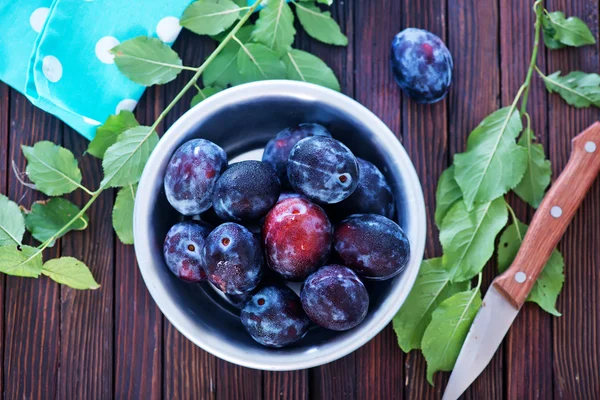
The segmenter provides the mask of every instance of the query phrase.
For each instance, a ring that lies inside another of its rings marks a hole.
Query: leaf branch
[[[533,71],[535,67],[537,62],[541,32],[542,18],[544,9],[543,6],[543,0],[538,0],[534,3],[533,8],[536,16],[535,25],[535,30],[534,43],[530,62],[525,81],[524,83],[525,89],[522,100],[520,112],[522,116],[526,111],[530,88]]]

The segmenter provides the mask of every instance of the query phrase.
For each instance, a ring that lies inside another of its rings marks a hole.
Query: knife
[[[539,275],[550,257],[600,171],[600,122],[596,122],[572,140],[572,152],[566,167],[546,195],[539,208],[535,214],[515,259],[510,267],[493,281],[484,298],[460,352],[442,400],[456,400],[481,373],[489,363],[525,301]]]

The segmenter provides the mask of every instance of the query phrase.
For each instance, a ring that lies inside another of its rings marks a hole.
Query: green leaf
[[[543,30],[544,34],[544,40],[547,47],[554,49],[560,48],[564,46],[571,46],[578,47],[597,43],[594,36],[586,24],[580,19],[576,17],[565,18],[565,14],[560,11],[549,13],[546,11],[542,17]]]
[[[156,132],[145,126],[139,126],[126,131],[120,136],[115,144],[107,149],[102,165],[104,172],[104,178],[101,184],[104,187],[122,187],[139,182],[142,173],[145,165],[153,150],[158,142],[159,138]]]
[[[117,195],[112,214],[112,221],[114,230],[122,243],[127,244],[133,244],[133,216],[135,196],[137,189],[137,185],[130,185],[120,189]]]
[[[534,285],[526,301],[537,303],[545,311],[555,316],[561,316],[560,312],[556,309],[556,303],[558,296],[561,292],[564,281],[564,260],[561,254],[558,250],[554,250],[551,256]],[[500,239],[498,247],[498,268],[500,273],[504,272],[511,265],[515,258],[528,229],[527,225],[517,220],[518,225],[512,224],[504,231]]]
[[[317,0],[317,3],[326,4],[326,5],[331,6],[333,4],[333,0]]]
[[[287,67],[287,78],[289,79],[308,82],[320,85],[337,91],[341,90],[340,85],[333,71],[319,58],[309,53],[299,50],[293,49],[282,58]]]
[[[451,371],[455,364],[465,339],[482,302],[480,291],[478,287],[471,290],[458,293],[443,301],[433,313],[431,322],[426,329],[422,341],[422,351],[427,363],[427,379],[433,386],[433,374],[438,371]]]
[[[8,275],[24,277],[32,277],[37,278],[41,273],[43,260],[42,257],[42,252],[35,248],[26,245],[18,246],[13,244],[13,245],[4,246],[0,247],[0,272],[4,273]]]
[[[289,6],[285,0],[270,0],[266,6],[260,12],[252,36],[253,40],[262,44],[279,54],[280,56],[291,50],[291,46],[296,32],[294,28],[294,16]]]
[[[191,101],[190,107],[193,107],[202,101],[214,95],[223,90],[223,89],[216,87],[205,87],[194,96]]]
[[[61,229],[76,215],[80,212],[79,208],[68,200],[61,198],[53,198],[48,201],[34,203],[30,212],[25,214],[25,222],[27,229],[32,235],[36,239],[42,243],[49,239],[57,232]],[[89,220],[85,213],[80,219],[71,224],[67,231],[61,234],[60,237],[73,230],[83,230],[87,228]],[[54,241],[51,241],[50,246],[54,246]]]
[[[100,286],[95,280],[88,267],[82,262],[72,257],[62,257],[60,258],[50,260],[43,264],[42,273],[58,283],[68,286],[72,288],[81,290],[94,289],[98,289]]]
[[[443,220],[449,210],[457,201],[462,199],[462,192],[454,177],[454,166],[452,165],[441,174],[438,184],[436,194],[436,201],[435,222],[439,229],[441,229]]]
[[[107,149],[116,142],[119,136],[128,129],[135,127],[139,125],[132,112],[125,110],[121,110],[118,115],[110,115],[107,119],[105,123],[97,128],[96,135],[94,139],[90,143],[86,152],[96,157],[102,159]]]
[[[586,73],[578,71],[572,72],[565,76],[560,76],[561,71],[559,71],[547,76],[541,76],[544,80],[547,90],[551,93],[556,92],[569,104],[578,108],[584,108],[593,105],[600,108],[600,75],[593,73]]]
[[[426,328],[430,323],[432,313],[442,301],[457,293],[468,289],[468,282],[451,284],[449,272],[442,267],[442,258],[435,258],[423,262],[416,280],[410,293],[403,305],[393,320],[393,326],[397,336],[399,345],[405,353],[421,347],[421,341]]]
[[[240,15],[240,7],[231,0],[199,0],[189,5],[185,10],[180,20],[180,25],[188,29],[197,34],[204,35],[217,35],[232,26]]]
[[[47,141],[42,141],[37,143],[32,147],[22,146],[22,151],[28,162],[26,172],[30,180],[36,185],[36,189],[50,196],[57,196],[69,193],[80,187],[82,176],[76,159],[71,151]]]
[[[13,245],[18,245],[21,243],[25,230],[25,224],[24,219],[18,205],[10,200],[4,195],[0,194],[0,246]]]
[[[539,206],[551,181],[552,174],[550,161],[546,159],[544,149],[542,145],[534,142],[535,138],[534,134],[530,129],[526,129],[524,133],[519,140],[518,145],[526,149],[527,153],[527,168],[524,176],[521,182],[514,188],[514,192],[522,199],[535,208]]]
[[[285,66],[276,53],[263,45],[255,43],[249,43],[240,48],[237,59],[238,69],[244,81],[248,82],[271,79],[281,79],[285,78],[286,72]]]
[[[469,280],[478,274],[492,256],[494,251],[495,240],[498,234],[507,224],[508,214],[504,199],[499,198],[489,203],[477,204],[472,211],[467,211],[464,202],[458,201],[448,212],[443,221],[440,231],[440,241],[444,251],[443,260],[444,268],[450,272],[452,282],[459,282]]]
[[[229,85],[235,86],[245,82],[238,70],[237,60],[240,47],[238,43],[232,40],[225,47],[220,54],[216,56],[214,60],[208,65],[203,75],[203,81],[206,86],[213,86],[226,87]],[[245,44],[250,40],[251,33],[254,28],[252,24],[241,28],[236,35],[239,41]]]
[[[157,84],[164,84],[175,79],[182,69],[182,62],[177,53],[159,39],[144,36],[140,36],[126,41],[118,45],[109,51],[115,55],[115,63],[120,71],[132,81],[141,85],[150,86]]]
[[[347,46],[348,40],[346,36],[342,33],[340,28],[336,21],[331,18],[331,14],[327,11],[323,12],[316,6],[313,4],[304,4],[294,3],[298,18],[303,27],[310,36],[322,42],[329,44],[343,46]]]
[[[527,167],[527,157],[526,150],[522,147],[517,145],[515,141],[522,129],[520,114],[514,107],[507,107],[498,110],[485,118],[469,135],[466,152],[454,155],[455,173],[455,178],[463,193],[464,199],[468,209],[472,209],[474,203],[483,203],[491,201],[503,195],[520,183]]]

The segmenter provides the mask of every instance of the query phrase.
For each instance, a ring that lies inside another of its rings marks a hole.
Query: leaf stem
[[[524,84],[525,88],[521,105],[520,112],[522,116],[526,111],[530,88],[533,71],[536,65],[538,55],[540,38],[541,24],[543,13],[544,8],[542,6],[543,0],[538,0],[532,5],[536,15],[535,26],[535,32],[534,43],[530,63]]]

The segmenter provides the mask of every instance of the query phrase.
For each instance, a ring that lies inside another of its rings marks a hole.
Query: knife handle
[[[569,160],[565,168],[546,195],[539,208],[535,214],[521,246],[510,268],[494,280],[494,285],[507,299],[518,310],[524,303],[534,284],[570,223],[573,217],[600,171],[600,122],[596,122],[572,140],[572,152]]]

